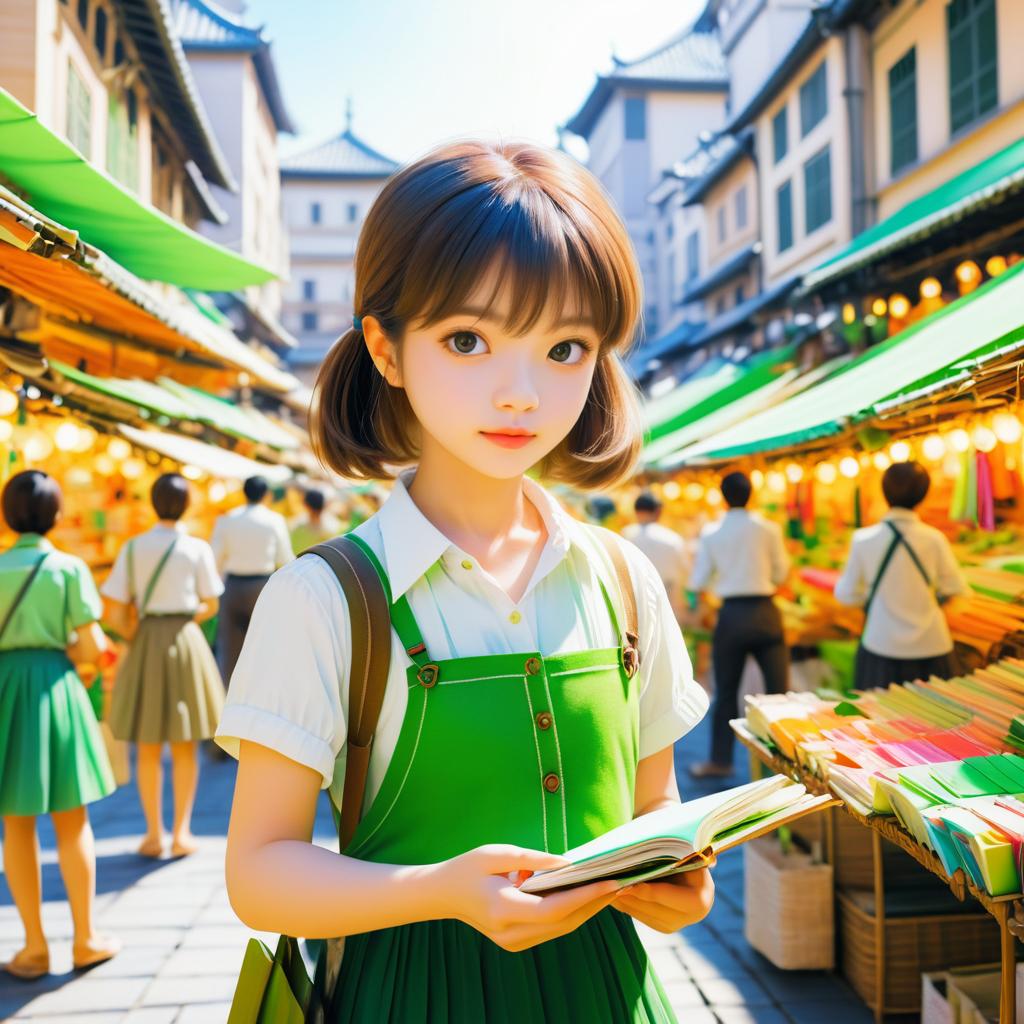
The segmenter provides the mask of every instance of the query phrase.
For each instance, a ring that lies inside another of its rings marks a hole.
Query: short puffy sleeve
[[[69,563],[65,571],[67,626],[71,631],[101,619],[103,610],[102,602],[90,570],[84,562],[74,557]]]
[[[695,679],[683,636],[662,581],[651,561],[633,544],[627,542],[623,545],[637,597],[641,655],[640,678],[640,758],[645,758],[673,744],[693,728],[706,714],[709,703],[708,694]]]
[[[197,543],[196,583],[198,596],[202,600],[218,597],[224,592],[224,586],[216,566],[212,548],[204,541],[196,539]]]
[[[336,759],[346,741],[346,725],[341,693],[346,692],[350,663],[350,631],[346,602],[329,569],[317,559],[307,558],[294,561],[273,575],[260,594],[228,691],[216,738],[220,746],[237,758],[240,740],[256,742],[320,773],[323,789],[331,784]]]
[[[125,604],[131,603],[132,599],[127,563],[128,543],[121,547],[117,555],[112,569],[102,587],[102,594],[110,599]]]

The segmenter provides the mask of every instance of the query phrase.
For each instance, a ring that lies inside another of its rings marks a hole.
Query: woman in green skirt
[[[61,515],[62,495],[54,479],[35,469],[14,475],[3,489],[2,506],[7,526],[21,536],[0,558],[0,811],[4,822],[3,868],[26,933],[25,946],[4,966],[9,973],[27,980],[49,973],[51,958],[41,919],[41,881],[35,817],[49,812],[56,835],[58,860],[69,900],[74,926],[73,965],[81,970],[112,958],[120,944],[97,933],[93,917],[96,866],[94,844],[86,805],[113,792],[115,783],[90,699],[66,651],[72,643],[87,661],[102,664],[109,655],[109,645],[98,624],[103,608],[89,569],[79,558],[57,551],[45,537]]]
[[[118,633],[131,639],[128,652],[118,671],[111,702],[110,727],[115,737],[138,745],[137,782],[147,830],[138,851],[143,857],[160,858],[165,850],[161,807],[163,744],[170,744],[174,790],[174,814],[171,841],[171,856],[187,856],[197,849],[190,825],[199,772],[197,741],[213,737],[223,703],[224,690],[214,657],[199,625],[215,615],[223,588],[209,543],[189,535],[181,521],[190,503],[189,483],[179,473],[161,475],[152,486],[151,500],[159,521],[153,528],[129,541],[120,552],[101,592],[108,599],[107,618]]]
[[[517,885],[531,872],[561,865],[563,852],[641,814],[678,802],[672,747],[707,710],[663,585],[650,562],[632,545],[572,519],[534,477],[600,490],[629,474],[640,445],[635,393],[619,358],[638,328],[640,277],[626,231],[594,177],[570,157],[529,145],[468,142],[448,145],[400,172],[385,185],[363,225],[356,262],[355,321],[320,367],[312,434],[322,459],[343,478],[381,478],[406,465],[383,508],[352,533],[390,595],[391,630],[372,629],[350,610],[330,568],[316,556],[301,558],[275,573],[260,597],[224,709],[217,740],[239,760],[226,863],[228,891],[237,914],[254,928],[310,938],[344,937],[344,949],[316,981],[329,1024],[666,1024],[674,1015],[634,928],[633,918],[669,933],[703,918],[714,890],[708,870],[624,889],[608,880],[544,896],[527,895]],[[367,756],[348,742],[365,709],[366,678],[349,678],[355,655],[390,644],[390,670],[369,761],[363,817],[341,855],[310,843],[319,788],[342,795],[347,762]]]

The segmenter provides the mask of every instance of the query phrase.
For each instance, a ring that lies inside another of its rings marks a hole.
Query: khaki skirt
[[[224,701],[224,688],[211,650],[198,625],[187,615],[147,616],[142,620],[116,678],[109,717],[110,728],[115,737],[122,740],[147,743],[195,741],[214,736]]]

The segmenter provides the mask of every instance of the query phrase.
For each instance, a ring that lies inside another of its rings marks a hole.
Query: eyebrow
[[[499,317],[485,309],[474,307],[464,307],[451,313],[447,319],[463,316],[471,316],[479,320],[497,324],[504,322],[504,318]],[[590,319],[583,317],[568,317],[560,320],[552,326],[554,330],[559,330],[565,327],[581,326],[596,329],[596,324]]]

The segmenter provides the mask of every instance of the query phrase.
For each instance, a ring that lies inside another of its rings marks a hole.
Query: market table
[[[1024,898],[1024,893],[994,897],[976,888],[960,868],[949,877],[936,855],[922,846],[893,819],[886,816],[865,816],[854,810],[844,801],[840,806],[843,811],[861,825],[871,830],[876,952],[875,963],[876,978],[874,1012],[876,1021],[881,1022],[885,1014],[885,908],[882,839],[887,839],[905,851],[926,869],[947,883],[956,898],[962,902],[969,894],[995,919],[1000,931],[1001,969],[1000,1024],[1014,1024],[1016,1015],[1016,962],[1015,939],[1009,928],[1015,901]],[[760,765],[802,783],[812,793],[833,795],[825,782],[773,750],[749,730],[745,719],[736,719],[729,722],[735,734]],[[828,862],[834,862],[834,833],[830,814],[826,848]]]

